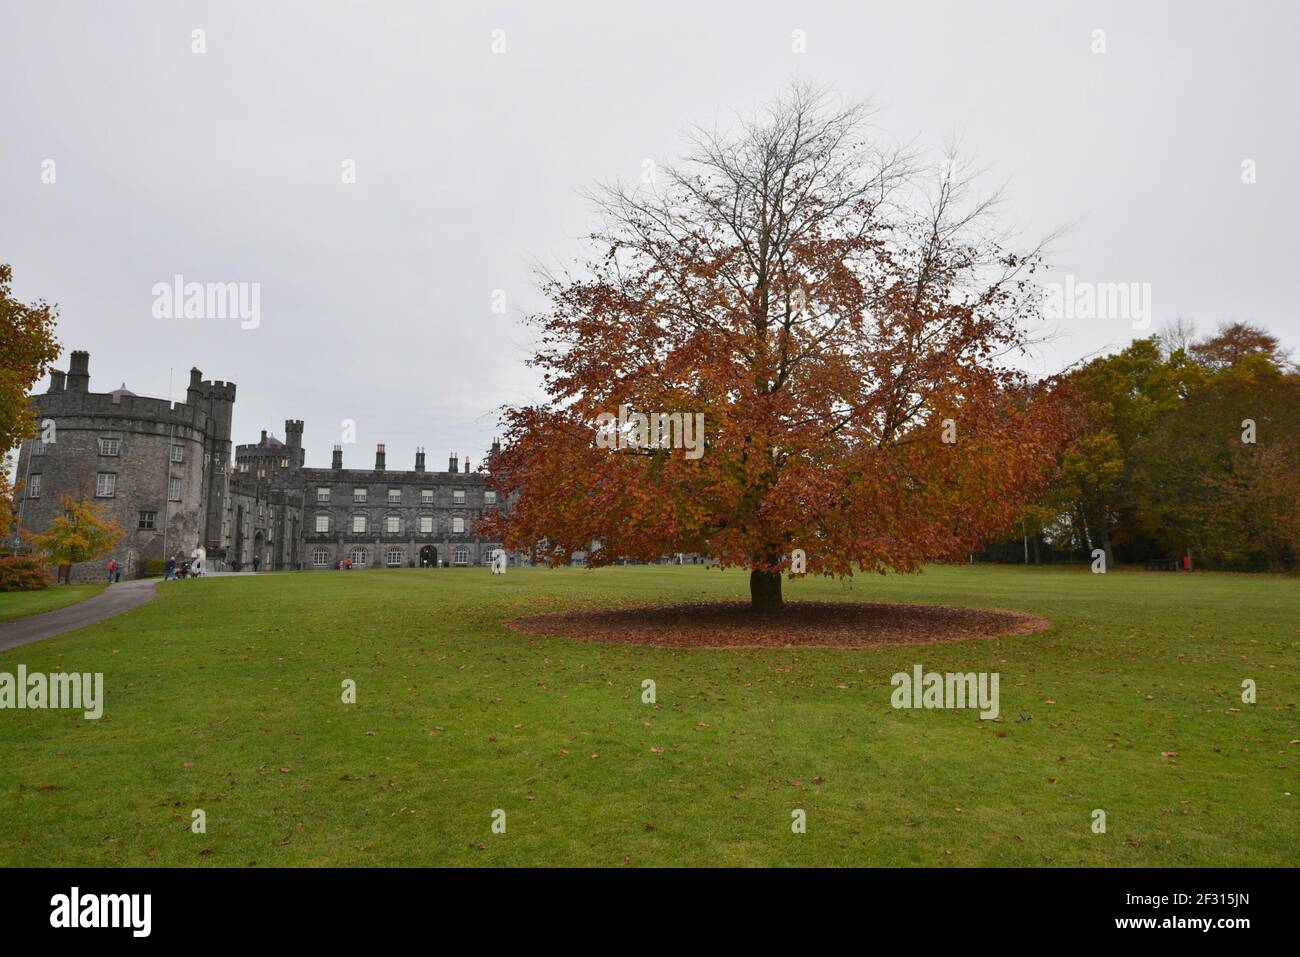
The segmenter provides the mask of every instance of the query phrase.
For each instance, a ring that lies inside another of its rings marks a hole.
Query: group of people
[[[336,566],[336,570],[350,571],[353,563],[351,557],[347,557],[339,560]]]
[[[167,559],[164,570],[164,580],[169,580],[199,577],[203,573],[202,560],[182,561],[179,557]]]

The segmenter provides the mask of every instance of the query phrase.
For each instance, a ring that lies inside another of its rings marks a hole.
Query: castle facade
[[[483,540],[475,531],[476,520],[499,504],[484,472],[472,472],[452,454],[446,471],[427,471],[423,448],[416,450],[413,470],[389,470],[384,445],[377,447],[373,469],[343,468],[343,446],[334,446],[331,468],[306,468],[302,420],[286,420],[284,441],[262,431],[260,441],[232,448],[231,429],[236,384],[206,380],[193,368],[184,403],[139,396],[122,387],[109,393],[90,392],[89,353],[74,351],[67,372],[52,371],[49,391],[32,399],[40,427],[40,436],[21,443],[17,474],[24,487],[17,505],[21,527],[40,533],[62,512],[61,495],[85,496],[103,504],[126,533],[110,555],[72,567],[72,581],[102,580],[108,559],[115,558],[127,578],[169,558],[192,559],[201,547],[211,570],[323,570],[350,559],[353,568],[444,567],[487,565],[499,543]]]

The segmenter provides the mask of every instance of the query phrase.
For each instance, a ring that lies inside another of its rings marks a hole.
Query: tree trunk
[[[782,587],[782,580],[780,571],[766,571],[752,570],[750,578],[751,606],[751,611],[762,613],[779,611],[783,608]]]
[[[1114,555],[1111,545],[1107,520],[1104,511],[1098,521],[1099,531],[1099,546],[1103,549],[1107,569],[1112,568],[1115,564]]]

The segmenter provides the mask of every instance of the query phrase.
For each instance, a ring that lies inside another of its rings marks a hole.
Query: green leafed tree
[[[66,494],[61,496],[63,514],[52,521],[46,533],[28,533],[27,538],[51,563],[59,567],[59,581],[67,582],[70,578],[70,569],[73,564],[90,561],[107,554],[124,535],[124,531],[112,516],[108,515],[105,506],[95,503],[84,495],[76,496]]]

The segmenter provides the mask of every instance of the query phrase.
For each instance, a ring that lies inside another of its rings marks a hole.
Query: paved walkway
[[[94,597],[72,605],[40,614],[27,616],[0,622],[0,650],[16,647],[94,624],[146,603],[154,597],[154,588],[163,579],[154,578],[125,581],[111,585]],[[252,576],[251,572],[214,572],[206,574],[202,578],[221,577]]]
[[[0,651],[36,641],[99,622],[149,601],[154,595],[154,587],[160,579],[139,579],[111,585],[94,597],[78,603],[43,613],[0,622]]]

